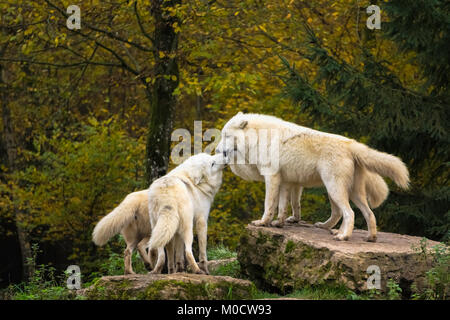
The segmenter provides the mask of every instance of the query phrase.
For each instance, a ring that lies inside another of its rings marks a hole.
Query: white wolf
[[[150,221],[152,228],[152,235],[148,244],[149,250],[158,249],[158,260],[152,274],[161,272],[165,260],[164,247],[166,247],[169,259],[168,263],[170,269],[173,264],[173,246],[177,243],[183,243],[188,264],[194,273],[208,273],[206,252],[207,234],[207,222],[211,205],[215,196],[222,182],[222,171],[225,165],[222,154],[213,156],[204,153],[200,153],[189,158],[166,175],[154,181],[151,185],[148,192]],[[193,231],[194,224],[198,235],[199,247],[199,265],[197,265],[192,253]],[[181,251],[177,245],[176,252],[177,256]]]
[[[317,224],[318,226],[329,229],[337,223],[342,215],[344,220],[334,239],[338,240],[347,240],[352,234],[354,223],[354,214],[349,203],[349,198],[361,210],[367,223],[369,232],[368,241],[376,241],[376,219],[367,202],[368,197],[374,207],[387,196],[387,191],[383,192],[384,185],[380,176],[387,176],[403,189],[409,188],[409,173],[403,162],[395,156],[374,150],[359,142],[342,136],[322,132],[287,122],[272,116],[253,114],[244,114],[240,112],[227,122],[222,131],[222,138],[216,149],[227,157],[238,156],[238,162],[231,162],[230,167],[235,173],[248,180],[258,180],[263,175],[266,186],[265,210],[262,219],[251,222],[256,225],[269,225],[278,206],[285,207],[287,195],[292,188],[298,186],[308,187],[325,186],[331,203],[332,215],[326,222]],[[261,131],[271,131],[265,142],[266,149],[261,149]],[[263,160],[262,153],[269,157],[269,162]],[[284,214],[282,210],[280,220],[284,221]],[[369,181],[378,181],[375,185]],[[244,167],[243,163],[251,167]]]
[[[151,229],[148,211],[148,189],[144,190],[131,193],[111,212],[100,220],[94,229],[92,236],[94,243],[100,246],[104,245],[113,236],[120,232],[123,236],[127,246],[124,252],[124,262],[125,266],[124,270],[125,274],[133,274],[132,265],[132,254],[136,246],[139,253],[144,262],[147,269],[152,268],[152,261],[145,249],[151,234]]]

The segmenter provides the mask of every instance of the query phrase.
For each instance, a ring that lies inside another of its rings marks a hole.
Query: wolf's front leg
[[[144,262],[145,268],[150,272],[153,267],[153,265],[149,255],[146,250],[146,247],[150,237],[145,237],[147,238],[142,239],[137,246],[137,249],[141,258]]]
[[[196,229],[198,237],[199,251],[199,261],[198,265],[200,269],[204,271],[207,274],[209,274],[207,259],[207,249],[206,251],[207,243],[207,223],[204,218],[199,218],[196,222]]]
[[[124,251],[124,273],[125,275],[130,274],[135,274],[135,273],[132,268],[132,256],[136,243],[132,242],[134,243],[128,243],[126,248]]]
[[[183,229],[181,236],[183,240],[185,247],[185,252],[187,263],[192,272],[198,274],[205,274],[205,272],[199,268],[199,267],[196,262],[192,252],[193,232],[193,227],[191,222],[190,222],[185,225],[184,231]]]
[[[282,174],[278,173],[273,175],[266,175],[265,178],[266,193],[265,194],[265,203],[264,214],[261,220],[252,221],[252,224],[256,226],[268,226],[271,222],[274,216],[276,210],[278,206],[280,189],[281,179],[281,175]]]

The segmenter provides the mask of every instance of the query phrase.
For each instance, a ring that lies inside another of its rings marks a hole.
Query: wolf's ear
[[[247,126],[248,122],[249,121],[243,120],[239,125],[239,129],[243,129]]]
[[[240,111],[236,114],[238,115],[242,115],[243,113],[244,112]]]

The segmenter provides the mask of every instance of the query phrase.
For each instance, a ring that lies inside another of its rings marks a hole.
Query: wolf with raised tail
[[[343,223],[334,238],[338,240],[348,240],[354,228],[354,213],[349,204],[349,199],[361,210],[368,226],[369,234],[366,241],[376,241],[376,219],[368,203],[368,199],[374,207],[383,201],[387,195],[387,190],[382,177],[389,177],[401,188],[406,190],[409,186],[409,174],[405,165],[398,157],[375,150],[354,140],[339,135],[322,132],[285,121],[275,117],[261,114],[244,114],[240,112],[226,123],[222,130],[221,140],[216,149],[216,153],[221,153],[228,159],[231,170],[245,179],[257,180],[263,177],[266,186],[265,207],[262,219],[251,223],[257,226],[266,226],[270,224],[277,208],[284,206],[290,190],[294,187],[312,187],[325,186],[331,204],[332,214],[326,222],[315,224],[321,228],[332,229],[343,215]],[[285,220],[285,211],[281,210],[278,223],[282,225]]]
[[[151,234],[151,228],[148,210],[148,189],[128,194],[122,202],[111,212],[100,220],[95,227],[92,235],[93,241],[96,245],[103,246],[112,237],[120,232],[123,236],[126,243],[126,248],[124,252],[124,274],[133,274],[132,263],[132,254],[136,247],[147,269],[150,269],[153,265],[151,257],[145,249]]]

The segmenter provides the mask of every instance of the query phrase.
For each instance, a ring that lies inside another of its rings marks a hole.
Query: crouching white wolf
[[[290,189],[296,186],[310,187],[325,186],[331,203],[332,215],[326,222],[317,225],[330,230],[343,216],[343,222],[334,239],[338,240],[346,240],[351,236],[354,225],[354,214],[349,203],[349,198],[361,210],[367,223],[369,232],[368,241],[376,241],[376,219],[368,204],[367,198],[377,203],[384,201],[383,191],[376,187],[384,187],[381,176],[389,177],[404,190],[409,186],[409,173],[403,162],[395,156],[374,150],[359,142],[342,136],[322,132],[287,122],[272,116],[253,114],[244,114],[240,112],[226,123],[222,131],[222,138],[216,150],[231,158],[237,157],[236,161],[231,160],[230,166],[234,172],[250,180],[257,180],[263,175],[266,186],[265,208],[263,218],[252,223],[256,225],[269,225],[280,202],[282,206]],[[378,181],[375,186],[369,182],[374,179]],[[251,166],[245,168],[242,164]],[[284,222],[283,215],[280,219]]]
[[[222,171],[224,167],[224,159],[222,155],[213,156],[202,153],[189,158],[166,175],[154,181],[149,188],[149,210],[152,233],[148,246],[149,250],[158,249],[158,260],[152,273],[160,273],[165,262],[164,246],[167,250],[169,271],[170,273],[173,265],[173,251],[175,245],[177,256],[181,250],[176,243],[183,243],[187,262],[194,273],[208,273],[206,252],[207,234],[207,224],[210,208],[214,198],[222,182]],[[192,253],[193,231],[194,224],[198,235],[199,247],[199,265],[197,265]]]
[[[134,192],[130,194],[111,212],[100,220],[94,229],[92,236],[94,243],[100,246],[104,245],[113,236],[120,232],[123,236],[127,246],[124,252],[124,270],[125,274],[133,274],[132,265],[132,253],[136,247],[147,269],[152,268],[152,262],[145,249],[151,234],[151,229],[148,211],[148,189],[140,191]]]

